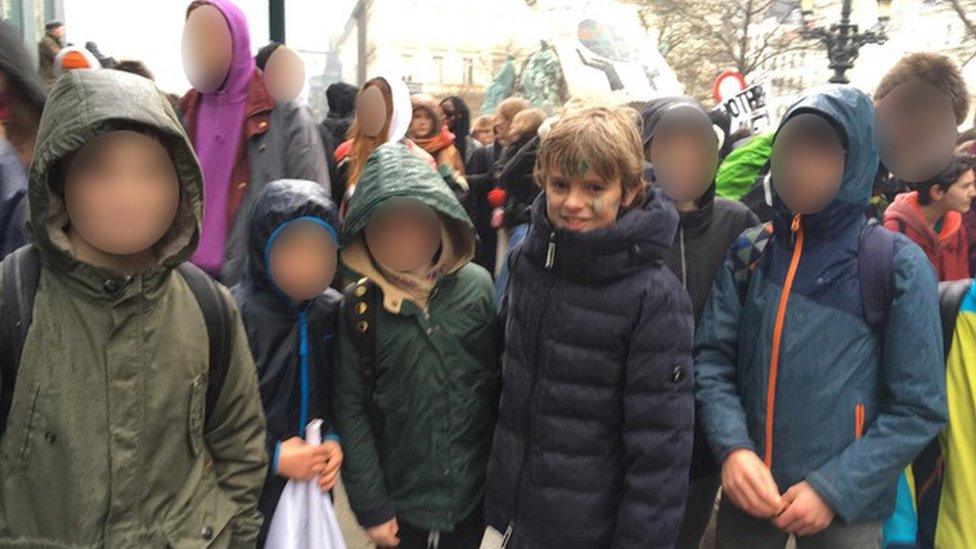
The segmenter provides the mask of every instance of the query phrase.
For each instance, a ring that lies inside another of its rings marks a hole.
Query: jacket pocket
[[[203,437],[204,407],[204,402],[206,386],[203,380],[203,374],[199,374],[191,381],[188,415],[188,436],[192,454],[196,458],[202,451],[204,442]]]
[[[31,452],[32,438],[37,429],[38,415],[38,406],[40,398],[41,387],[36,385],[25,406],[18,406],[16,399],[12,401],[5,435],[3,441],[3,447],[4,458],[15,468],[21,469],[28,463]],[[22,410],[22,414],[17,412]]]
[[[865,408],[862,403],[858,403],[855,407],[855,431],[854,435],[856,440],[860,439],[863,435],[865,418]]]

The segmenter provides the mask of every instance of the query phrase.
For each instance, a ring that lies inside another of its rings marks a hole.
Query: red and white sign
[[[747,88],[746,81],[742,74],[736,71],[730,70],[726,70],[717,78],[713,86],[713,97],[717,103],[722,103],[727,99],[735,96]]]

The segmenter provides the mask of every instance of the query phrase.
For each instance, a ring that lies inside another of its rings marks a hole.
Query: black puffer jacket
[[[536,185],[533,174],[533,170],[538,153],[540,138],[534,133],[521,138],[507,149],[498,178],[500,185],[505,189],[504,226],[510,230],[529,221],[526,211],[531,205],[540,192],[540,188]]]
[[[545,194],[535,200],[529,233],[513,254],[511,281],[503,312],[506,317],[506,345],[503,367],[503,392],[488,473],[486,519],[502,533],[512,524],[511,548],[673,547],[682,518],[692,446],[693,413],[692,380],[692,319],[689,299],[662,259],[673,241],[678,217],[672,206],[654,194],[642,207],[626,212],[612,228],[585,233],[554,231],[545,215]],[[547,256],[554,260],[547,269]]]
[[[269,242],[280,228],[300,218],[310,217],[337,228],[337,212],[324,187],[315,182],[298,180],[279,180],[267,185],[258,199],[248,221],[247,265],[242,282],[231,290],[241,313],[258,373],[261,398],[267,421],[266,447],[272,462],[258,506],[265,519],[260,540],[264,539],[271,518],[288,479],[273,473],[277,444],[295,436],[304,437],[304,425],[315,417],[325,420],[323,439],[332,432],[331,394],[338,312],[341,295],[332,289],[310,301],[298,304],[286,297],[271,280],[265,254],[270,251]],[[308,351],[304,360],[301,351],[304,342]],[[303,386],[308,388],[303,397]]]

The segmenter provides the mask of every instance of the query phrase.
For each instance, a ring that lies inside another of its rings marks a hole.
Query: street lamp
[[[844,84],[850,83],[845,73],[852,68],[862,46],[869,44],[882,44],[888,39],[885,29],[890,17],[891,0],[877,0],[878,8],[877,24],[871,29],[860,31],[858,24],[851,24],[852,0],[842,0],[841,21],[829,26],[813,26],[812,19],[815,0],[801,0],[801,13],[803,25],[798,31],[804,39],[820,41],[827,49],[829,66],[834,72],[829,82]]]

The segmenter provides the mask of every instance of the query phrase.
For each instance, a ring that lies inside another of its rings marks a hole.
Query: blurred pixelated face
[[[573,232],[585,232],[608,228],[614,225],[622,207],[627,207],[635,200],[636,192],[624,194],[622,184],[619,180],[607,181],[587,166],[581,166],[575,175],[566,175],[557,168],[551,167],[546,173],[545,189],[547,204],[547,217],[556,228]]]
[[[369,86],[357,96],[356,115],[358,124],[363,133],[369,137],[377,137],[382,133],[388,124],[389,112],[389,107],[379,87],[375,86]]]
[[[473,138],[485,146],[492,145],[495,139],[495,134],[493,128],[478,128],[473,130],[471,134]]]
[[[187,77],[194,89],[202,93],[213,93],[222,86],[228,75],[233,55],[233,44],[229,27],[224,17],[216,7],[209,5],[201,5],[189,13],[184,28],[182,43],[182,52],[184,69]]]
[[[296,52],[285,46],[278,46],[267,61],[263,75],[264,81],[269,94],[279,103],[286,103],[297,99],[301,93],[305,80],[305,71],[304,64]]]
[[[667,195],[676,202],[687,202],[696,200],[704,194],[713,181],[718,164],[718,140],[709,121],[702,113],[694,112],[687,108],[679,108],[666,113],[658,124],[649,148],[650,160],[653,165],[656,179]]]
[[[826,208],[836,196],[843,180],[846,160],[846,154],[840,137],[829,122],[816,114],[802,113],[793,117],[780,128],[774,140],[771,162],[771,170],[773,185],[784,204],[793,211],[803,214],[814,214]]]
[[[958,135],[957,127],[951,101],[945,93],[931,85],[918,81],[910,81],[895,87],[877,103],[875,110],[878,147],[881,160],[893,175],[904,181],[917,183],[934,177],[950,162]]]
[[[944,193],[936,185],[932,191],[935,200],[941,200],[947,211],[956,211],[962,213],[968,212],[971,207],[971,203],[976,196],[976,187],[974,187],[974,178],[976,178],[976,172],[971,170],[964,172]]]
[[[323,226],[310,220],[297,220],[285,226],[274,240],[268,258],[269,269],[273,282],[283,293],[296,302],[307,301],[322,293],[329,287],[335,276],[337,261],[337,248],[332,236]]]
[[[133,255],[146,251],[162,238],[174,221],[180,198],[180,186],[175,168],[166,148],[152,137],[131,131],[113,131],[95,138],[78,151],[66,172],[64,186],[64,200],[72,229],[88,244],[105,253],[116,255]]]
[[[371,254],[376,261],[387,268],[400,272],[413,272],[430,265],[441,245],[440,221],[437,215],[430,207],[413,200],[395,200],[383,206],[372,218],[365,229],[366,241]]]

